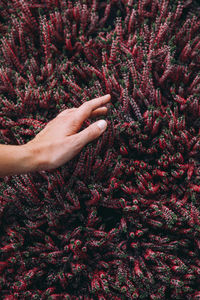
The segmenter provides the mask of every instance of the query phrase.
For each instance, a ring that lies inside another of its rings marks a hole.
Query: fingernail
[[[97,124],[97,125],[102,131],[105,130],[107,123],[105,120],[100,120]]]

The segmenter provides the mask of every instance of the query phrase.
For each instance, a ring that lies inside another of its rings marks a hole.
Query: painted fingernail
[[[97,125],[102,131],[105,130],[107,123],[105,120],[100,120],[97,124]]]

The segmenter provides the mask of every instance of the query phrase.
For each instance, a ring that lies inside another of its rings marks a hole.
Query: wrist
[[[41,164],[40,160],[39,151],[38,152],[36,148],[31,142],[25,143],[27,144],[22,145],[22,150],[24,154],[24,166],[27,171],[27,172],[31,172],[38,171],[40,170]]]
[[[29,148],[25,145],[0,145],[0,177],[16,175],[25,174],[27,173],[35,170],[37,166],[37,163],[32,153]]]
[[[39,148],[36,143],[32,142],[34,141],[32,140],[27,143],[28,144],[23,145],[26,159],[27,157],[27,162],[29,171],[27,172],[41,171],[47,169],[47,167],[46,156],[42,153],[45,151],[42,151],[43,148],[41,144],[40,144]]]
[[[26,144],[18,146],[21,147],[22,154],[23,160],[23,171],[24,173],[33,172],[37,170],[38,164],[36,157],[33,150],[29,145],[28,143]]]

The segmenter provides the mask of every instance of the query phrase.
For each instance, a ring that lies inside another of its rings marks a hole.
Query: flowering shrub
[[[200,142],[200,14],[198,1],[152,0],[114,0],[108,1],[86,0],[71,1],[63,0],[1,0],[0,9],[0,143],[20,145],[28,142],[53,118],[64,109],[79,106],[84,102],[109,93],[111,97],[107,117],[108,127],[101,137],[85,146],[75,158],[56,170],[35,172],[23,175],[7,176],[0,180],[0,224],[1,228],[0,245],[0,286],[2,299],[99,299],[199,299],[200,295]],[[88,126],[92,121],[87,120],[83,127]]]

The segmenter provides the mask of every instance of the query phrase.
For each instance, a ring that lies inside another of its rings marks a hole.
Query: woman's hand
[[[84,146],[91,141],[97,138],[105,131],[107,124],[105,120],[98,121],[92,124],[85,129],[77,133],[77,131],[81,128],[82,124],[87,118],[94,117],[107,113],[107,107],[102,106],[110,101],[111,97],[109,93],[108,95],[93,99],[84,103],[78,108],[67,109],[58,114],[57,117],[50,121],[43,130],[38,133],[33,139],[23,146],[29,150],[30,150],[36,162],[36,166],[35,171],[50,170],[58,167],[70,160],[79,153]],[[100,129],[97,124],[102,121],[105,126],[104,128]]]

